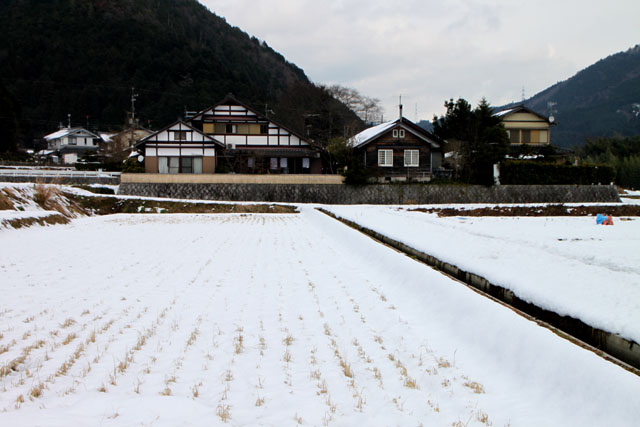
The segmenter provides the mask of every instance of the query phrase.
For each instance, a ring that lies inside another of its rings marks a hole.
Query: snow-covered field
[[[306,206],[299,215],[121,215],[76,219],[66,225],[0,231],[0,425],[216,425],[226,422],[231,425],[526,425],[636,425],[640,415],[640,378],[565,340],[459,284]],[[515,235],[504,246],[519,242]]]
[[[521,298],[557,313],[581,319],[589,324],[640,343],[640,218],[614,218],[614,226],[596,225],[595,217],[445,217],[399,208],[367,206],[333,206],[328,209],[340,216],[377,231],[452,264],[485,277],[493,283],[512,290]]]

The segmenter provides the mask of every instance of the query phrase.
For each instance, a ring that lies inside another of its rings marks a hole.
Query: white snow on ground
[[[595,217],[439,217],[435,215],[395,208],[367,206],[332,206],[329,210],[340,216],[377,231],[465,270],[481,275],[495,284],[512,290],[521,298],[544,308],[580,319],[588,324],[640,342],[640,231],[640,218],[614,218],[614,226],[596,225]]]
[[[220,425],[225,419],[229,425],[490,425],[499,426],[636,425],[640,414],[640,378],[580,348],[453,281],[306,206],[299,215],[123,215],[76,219],[66,225],[0,231],[0,286],[3,295],[0,310],[0,425],[68,426],[73,425]]]

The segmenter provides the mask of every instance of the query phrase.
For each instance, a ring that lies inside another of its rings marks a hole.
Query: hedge
[[[559,184],[574,185],[609,184],[615,180],[615,170],[613,167],[604,165],[583,165],[579,166],[561,165],[528,161],[506,161],[501,163],[500,168],[500,183],[504,185],[552,185]]]

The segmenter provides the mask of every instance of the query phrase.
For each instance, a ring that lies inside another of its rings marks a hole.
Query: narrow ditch
[[[634,341],[626,339],[618,335],[590,326],[578,319],[567,316],[562,316],[521,299],[508,289],[493,284],[483,277],[461,269],[454,265],[443,261],[375,231],[338,216],[322,208],[315,208],[319,211],[359,231],[373,239],[391,247],[406,255],[427,265],[442,273],[463,283],[479,293],[505,305],[520,314],[548,328],[558,335],[582,347],[590,350],[602,357],[640,376],[640,345]]]

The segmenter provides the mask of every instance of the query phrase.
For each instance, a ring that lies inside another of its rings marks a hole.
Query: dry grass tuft
[[[463,384],[466,388],[467,387],[474,391],[473,392],[477,394],[481,394],[485,393],[485,391],[482,385],[474,381],[468,381]]]
[[[60,327],[63,328],[67,328],[75,324],[76,322],[75,320],[71,318],[67,318],[64,322],[60,324]]]
[[[230,412],[231,407],[227,404],[219,404],[216,409],[216,415],[225,423],[230,420],[231,417]]]
[[[38,205],[45,210],[61,210],[59,205],[54,198],[62,196],[59,190],[56,186],[50,185],[36,184],[33,198]]]
[[[45,386],[44,384],[40,382],[39,384],[33,386],[30,391],[29,393],[32,398],[38,398],[41,396]]]
[[[255,406],[258,407],[262,406],[265,402],[265,399],[258,396],[258,397],[255,403]]]
[[[62,342],[63,345],[67,345],[73,341],[77,336],[75,333],[69,333]]]

